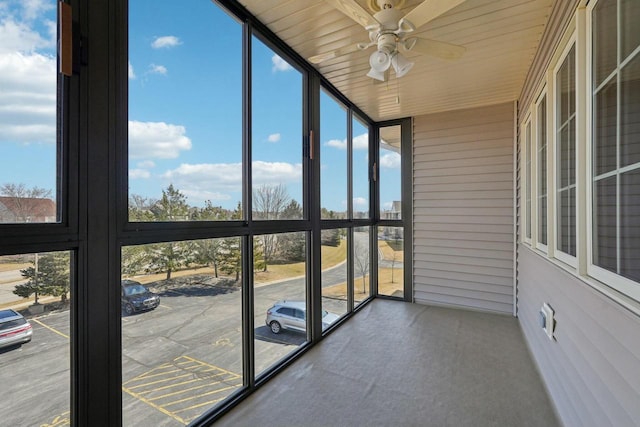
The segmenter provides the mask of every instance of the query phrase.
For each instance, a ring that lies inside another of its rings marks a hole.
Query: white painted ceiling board
[[[384,120],[457,109],[461,109],[512,101],[518,97],[546,25],[553,0],[468,0],[415,31],[417,36],[465,46],[467,50],[460,60],[448,61],[411,52],[404,54],[416,64],[406,75],[398,80],[391,71],[389,81],[384,83],[375,81],[365,75],[369,70],[368,60],[373,48],[331,59],[316,65],[317,69],[339,90],[374,120]],[[299,0],[239,0],[246,8],[297,52],[306,58],[369,40],[367,31],[342,13],[323,1]],[[419,4],[422,0],[407,0],[402,10],[405,14]],[[366,0],[356,0],[363,7],[369,11]]]

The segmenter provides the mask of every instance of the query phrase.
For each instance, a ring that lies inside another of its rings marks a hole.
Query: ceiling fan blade
[[[433,40],[420,38],[416,38],[415,44],[409,49],[405,48],[406,51],[412,52],[416,52],[425,54],[448,60],[453,60],[458,59],[465,53],[466,49],[465,47],[444,42]]]
[[[438,17],[467,0],[425,0],[406,15],[403,19],[405,21],[409,21],[416,29]]]
[[[352,44],[332,51],[310,57],[308,59],[309,62],[313,64],[318,64],[325,61],[344,55],[360,50],[356,44]]]
[[[371,25],[381,25],[373,17],[370,13],[353,0],[325,0],[325,2],[331,5],[365,28]]]

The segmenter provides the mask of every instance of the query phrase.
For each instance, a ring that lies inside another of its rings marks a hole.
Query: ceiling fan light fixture
[[[409,61],[409,60],[399,53],[395,53],[391,60],[391,64],[395,71],[397,79],[398,78],[403,76],[413,67],[414,63]]]
[[[367,77],[368,77],[384,82],[385,80],[385,74],[386,73],[377,71],[373,68],[372,67],[368,73],[367,72]]]
[[[391,63],[391,59],[390,55],[386,52],[378,50],[371,54],[370,59],[370,65],[372,69],[379,73],[383,73],[390,67]]]

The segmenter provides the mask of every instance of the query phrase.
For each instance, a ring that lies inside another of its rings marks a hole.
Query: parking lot
[[[123,405],[124,426],[184,426],[211,407],[242,387],[241,291],[235,287],[202,286],[195,283],[191,286],[160,290],[161,304],[156,310],[122,317]],[[63,311],[29,319],[33,327],[33,341],[21,347],[0,351],[0,376],[3,384],[0,402],[0,411],[3,415],[3,425],[20,426],[34,425],[47,427],[69,425],[70,374],[69,367],[69,311]],[[293,279],[255,289],[255,361],[257,374],[275,363],[305,341],[304,334],[285,332],[275,335],[264,324],[266,311],[275,301],[283,299],[304,299],[304,279]]]

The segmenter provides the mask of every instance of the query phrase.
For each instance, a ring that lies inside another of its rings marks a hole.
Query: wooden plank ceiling
[[[516,100],[520,93],[551,11],[552,0],[468,0],[418,29],[416,36],[465,46],[467,50],[460,60],[448,61],[413,52],[402,53],[416,64],[405,76],[397,79],[392,71],[387,82],[379,82],[366,76],[369,69],[369,56],[374,48],[341,56],[316,65],[317,69],[339,90],[372,118],[378,121],[443,111],[489,105]],[[325,1],[299,0],[240,0],[246,8],[304,58],[369,40],[366,30]],[[421,3],[421,0],[406,0],[401,9],[405,14]],[[362,7],[370,11],[367,0],[357,0]]]

